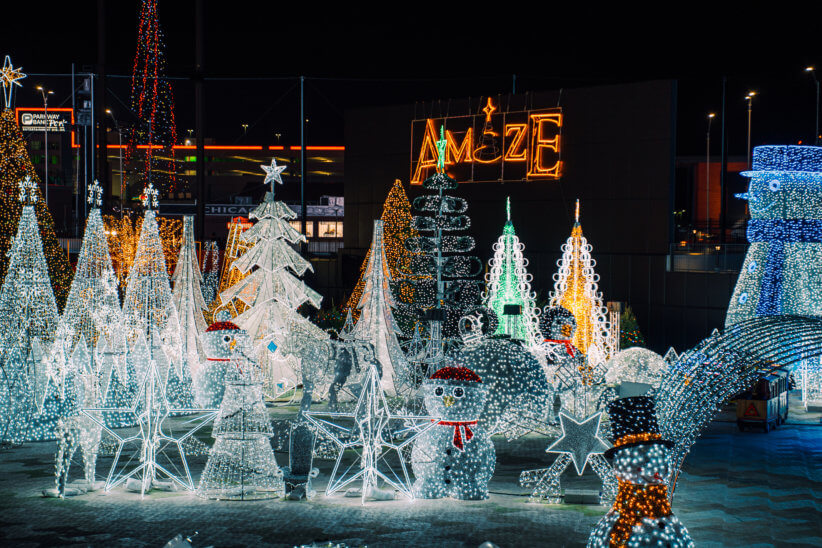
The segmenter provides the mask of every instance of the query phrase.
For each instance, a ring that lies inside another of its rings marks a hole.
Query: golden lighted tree
[[[121,217],[113,215],[105,215],[103,218],[113,266],[121,287],[125,291],[127,278],[134,260],[140,236],[142,225],[142,217],[133,219],[128,216]],[[182,220],[163,217],[156,217],[167,268],[170,276],[176,267],[177,258],[183,235],[182,231],[183,225]]]
[[[396,179],[385,201],[381,219],[383,223],[383,244],[387,263],[392,279],[396,282],[410,278],[410,270],[412,253],[407,250],[404,245],[406,239],[418,236],[418,232],[411,226],[412,214],[408,197],[400,180]],[[357,307],[366,283],[365,272],[370,259],[370,248],[362,264],[360,271],[360,276],[345,306],[350,309],[354,320],[358,320],[360,312]],[[392,290],[396,293],[394,297],[400,303],[411,304],[414,299],[414,290],[412,284],[392,283]],[[407,320],[399,310],[396,315],[401,326],[406,330],[407,326]]]
[[[577,199],[575,221],[571,235],[562,247],[563,255],[559,262],[559,269],[554,290],[551,294],[549,306],[562,306],[571,312],[576,319],[577,327],[572,341],[574,345],[587,356],[589,363],[602,363],[611,353],[609,338],[608,313],[603,304],[602,294],[598,288],[599,275],[595,273],[594,268],[596,264],[591,255],[592,247],[584,236],[579,219],[579,203]]]

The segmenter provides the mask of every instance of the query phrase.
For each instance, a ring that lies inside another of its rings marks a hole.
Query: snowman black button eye
[[[442,395],[444,391],[442,387],[436,387],[434,393],[436,394],[434,395],[440,396]]]
[[[453,391],[453,395],[458,398],[460,398],[464,396],[464,389],[461,387],[456,387]]]
[[[226,343],[231,341],[231,336],[227,335],[224,335],[223,337],[223,341],[226,342]]]

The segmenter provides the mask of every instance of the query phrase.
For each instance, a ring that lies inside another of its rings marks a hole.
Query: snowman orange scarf
[[[464,451],[464,447],[463,436],[466,441],[470,441],[473,437],[473,433],[469,426],[477,425],[478,420],[472,421],[439,421],[437,425],[448,426],[453,426],[454,428],[453,442],[454,447],[461,451]]]

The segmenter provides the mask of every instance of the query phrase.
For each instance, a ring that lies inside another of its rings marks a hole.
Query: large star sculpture
[[[193,491],[195,487],[187,462],[184,443],[216,417],[218,409],[178,409],[170,407],[165,392],[165,380],[168,376],[161,374],[154,359],[149,358],[146,370],[135,398],[131,407],[119,408],[88,408],[82,410],[83,414],[100,426],[116,440],[117,448],[105,485],[106,492],[131,479],[139,479],[141,496],[151,489],[157,480],[162,477],[186,490]],[[134,415],[139,429],[135,434],[126,436],[106,426],[103,414],[107,412],[130,413]],[[186,421],[186,429],[182,435],[173,435],[165,423],[172,413],[195,413],[199,415]],[[135,451],[123,451],[128,447],[133,447]]]
[[[563,435],[545,450],[549,453],[564,453],[569,454],[576,469],[578,475],[582,475],[590,457],[596,454],[601,454],[611,446],[599,438],[599,430],[601,418],[601,412],[590,416],[580,423],[573,417],[560,410],[559,416]]]
[[[271,192],[274,193],[275,187],[274,183],[283,184],[282,177],[282,173],[288,166],[278,166],[275,158],[272,158],[270,166],[261,165],[261,168],[265,171],[266,175],[264,180],[264,184],[271,183]]]
[[[411,484],[402,452],[415,438],[437,423],[436,418],[428,416],[396,414],[390,410],[380,385],[380,379],[374,364],[370,363],[366,382],[353,412],[348,413],[328,412],[307,412],[306,417],[311,424],[331,440],[339,451],[326,491],[326,496],[330,496],[359,479],[362,481],[361,498],[363,505],[367,498],[377,491],[377,483],[380,479],[410,499],[414,498],[411,489]],[[339,474],[341,462],[347,449],[354,449],[357,454],[355,461]],[[397,473],[386,460],[391,453],[395,454],[401,468],[401,475]],[[338,424],[342,420],[347,419],[345,424]]]
[[[6,108],[11,108],[11,103],[13,94],[14,86],[22,87],[22,85],[18,82],[28,76],[22,72],[22,67],[14,68],[9,55],[6,55],[3,67],[0,70],[0,80],[2,83]]]
[[[559,454],[549,468],[523,471],[520,476],[520,484],[525,487],[534,487],[530,500],[537,501],[546,500],[553,503],[562,502],[562,495],[560,476],[573,461],[578,475],[582,475],[586,466],[589,462],[603,483],[600,498],[601,503],[613,500],[616,495],[617,483],[613,475],[611,467],[602,454],[610,446],[598,437],[601,418],[601,412],[593,415],[580,422],[561,410],[559,414],[563,435],[545,450],[546,452]]]

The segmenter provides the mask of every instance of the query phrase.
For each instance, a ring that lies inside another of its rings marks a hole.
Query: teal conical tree
[[[510,212],[510,197],[506,203],[506,222],[503,229],[503,233],[494,245],[494,256],[489,262],[489,271],[486,275],[486,290],[483,295],[483,302],[485,306],[494,310],[498,317],[499,321],[495,334],[503,334],[523,341],[529,345],[536,345],[540,343],[535,295],[531,288],[532,275],[527,272],[528,261],[523,255],[524,246],[516,235]]]

